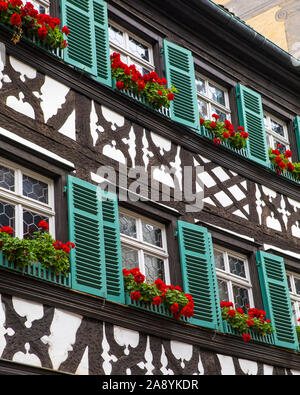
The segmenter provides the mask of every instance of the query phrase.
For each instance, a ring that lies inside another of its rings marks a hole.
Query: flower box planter
[[[286,171],[287,172],[283,172],[278,176],[283,176],[285,178],[289,179],[289,180],[298,184],[300,184],[300,180],[298,180],[294,174],[292,172]],[[269,168],[275,173],[276,173],[276,169],[274,165],[270,161],[269,166]]]
[[[132,301],[129,295],[127,293],[125,296],[125,302],[127,306],[129,306],[137,308],[145,311],[163,316],[171,319],[174,320],[173,315],[163,304],[159,305],[153,305],[151,302],[147,303],[136,301]],[[184,322],[188,322],[189,320],[187,317],[181,316],[179,320],[179,321]]]
[[[275,344],[274,334],[267,334],[264,336],[259,334],[254,330],[249,329],[249,333],[251,337],[251,341],[255,341],[266,344],[273,345]],[[242,338],[242,334],[230,325],[227,321],[223,320],[223,327],[224,333],[240,337]]]
[[[223,146],[235,153],[246,158],[248,158],[249,157],[247,148],[237,149],[233,148],[230,144],[231,143],[224,141],[226,142],[222,142],[221,146]],[[214,142],[215,136],[212,132],[208,130],[203,126],[200,127],[200,135]]]
[[[147,101],[145,97],[146,96],[141,96],[135,93],[131,90],[130,89],[126,90],[120,90],[116,88],[116,79],[112,79],[112,88],[117,91],[125,95],[131,99],[143,105],[153,111],[158,112],[163,115],[169,118],[170,118],[170,110],[166,108],[163,107],[159,109],[155,108],[154,104]]]
[[[0,250],[0,267],[12,270],[21,274],[24,274],[33,277],[59,285],[67,287],[71,287],[71,278],[70,274],[66,276],[62,273],[56,274],[55,270],[43,268],[39,263],[26,266],[22,268],[17,267],[13,262],[8,261],[8,260]]]
[[[54,56],[63,60],[63,50],[59,48],[53,48],[48,45],[43,43],[43,41],[39,39],[30,32],[24,30],[22,35],[21,42],[23,40],[28,43],[36,47],[45,52],[49,53]],[[6,25],[2,23],[0,23],[1,28],[5,30],[11,34],[11,36],[14,32],[14,29],[13,29]]]

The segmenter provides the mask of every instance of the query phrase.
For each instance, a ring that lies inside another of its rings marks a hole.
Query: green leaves
[[[17,267],[21,268],[33,264],[38,263],[45,268],[52,269],[57,273],[61,272],[65,275],[67,275],[70,266],[69,261],[69,253],[63,250],[56,250],[53,245],[55,241],[48,232],[40,231],[32,233],[31,239],[21,239],[17,237],[13,237],[4,232],[0,232],[0,248],[9,261],[13,262]]]

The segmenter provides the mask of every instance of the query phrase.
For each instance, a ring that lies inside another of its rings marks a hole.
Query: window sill
[[[38,264],[33,264],[29,266],[24,267],[24,269],[17,267],[13,262],[9,262],[0,250],[0,267],[2,267],[24,275],[32,277],[58,285],[64,286],[70,288],[71,286],[71,278],[70,273],[67,277],[61,273],[57,275],[52,269],[47,269]]]

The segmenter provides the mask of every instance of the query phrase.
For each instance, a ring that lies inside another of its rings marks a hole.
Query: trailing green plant
[[[225,120],[224,122],[220,122],[218,114],[213,114],[212,117],[216,120],[212,121],[208,119],[206,120],[200,117],[200,125],[204,127],[212,133],[215,137],[213,143],[218,146],[222,143],[227,142],[235,149],[240,150],[245,148],[247,139],[248,139],[249,135],[242,126],[239,126],[235,132],[234,127],[229,120]]]
[[[115,87],[119,90],[130,91],[139,97],[144,98],[147,102],[152,103],[153,107],[157,109],[170,107],[170,102],[174,100],[177,89],[172,85],[171,89],[167,88],[167,80],[164,78],[160,78],[155,71],[143,75],[137,70],[135,65],[133,64],[129,66],[124,63],[120,60],[120,54],[114,52],[111,56],[111,66],[112,78],[116,80]]]
[[[232,328],[236,330],[243,335],[243,340],[246,342],[251,340],[251,336],[249,333],[250,330],[255,332],[262,336],[273,333],[275,331],[273,330],[270,319],[266,319],[266,311],[253,308],[247,308],[247,312],[240,308],[234,309],[232,302],[223,301],[220,304],[222,311],[222,318],[231,325]]]
[[[44,221],[40,221],[38,231],[34,232],[27,238],[21,239],[17,237],[13,237],[13,229],[8,226],[2,227],[0,230],[0,249],[9,261],[14,263],[19,268],[25,269],[25,267],[34,264],[38,264],[47,269],[52,269],[56,274],[61,273],[67,276],[70,266],[69,260],[70,254],[70,250],[75,247],[75,243],[68,242],[65,244],[59,241],[55,241],[48,231],[48,224]]]
[[[172,313],[174,318],[178,320],[182,316],[189,318],[193,316],[194,312],[194,303],[191,295],[183,292],[179,286],[167,285],[160,279],[156,279],[152,285],[145,280],[145,276],[141,273],[139,268],[135,268],[130,270],[123,269],[124,285],[125,291],[129,293],[132,301],[136,301],[153,304],[158,306],[162,304]]]
[[[296,328],[296,332],[299,343],[300,341],[300,326],[298,325],[294,328]],[[298,321],[300,320],[299,318]]]

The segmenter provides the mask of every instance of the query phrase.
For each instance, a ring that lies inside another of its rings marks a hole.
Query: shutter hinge
[[[174,237],[178,237],[178,231],[176,231],[174,235]]]
[[[66,193],[68,188],[66,187],[68,186],[64,186],[63,191],[63,193]]]
[[[160,53],[163,54],[164,54],[164,48],[161,48]]]

